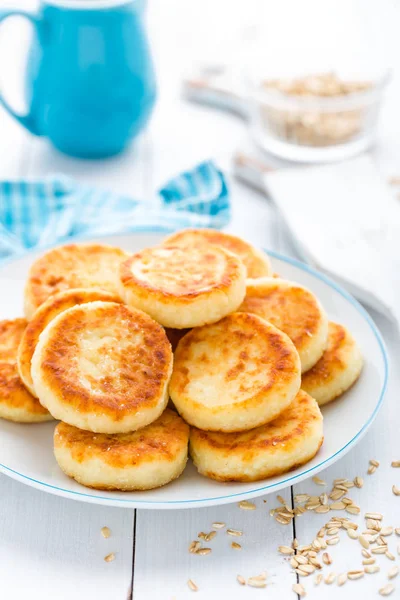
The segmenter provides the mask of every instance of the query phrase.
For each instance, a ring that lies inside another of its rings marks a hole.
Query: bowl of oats
[[[268,151],[279,157],[294,161],[305,162],[326,162],[340,160],[357,154],[369,148],[375,140],[383,93],[389,79],[388,73],[379,78],[362,78],[348,77],[332,72],[308,74],[294,77],[276,78],[259,78],[250,82],[250,122],[253,136],[258,144]]]

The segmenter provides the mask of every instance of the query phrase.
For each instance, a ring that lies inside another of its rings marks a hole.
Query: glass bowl
[[[331,73],[285,79],[252,79],[247,81],[250,125],[252,134],[257,144],[267,151],[281,158],[302,162],[323,162],[336,161],[358,154],[372,145],[375,139],[384,90],[389,80],[389,72],[376,79],[341,78]]]

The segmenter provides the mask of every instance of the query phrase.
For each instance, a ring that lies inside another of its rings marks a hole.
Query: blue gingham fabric
[[[212,161],[206,161],[167,182],[152,199],[143,201],[77,183],[65,177],[53,177],[40,181],[0,181],[0,258],[25,252],[28,248],[41,248],[77,236],[97,236],[109,234],[168,228],[174,230],[186,227],[206,227],[219,228],[225,226],[231,216],[228,190],[224,176]]]

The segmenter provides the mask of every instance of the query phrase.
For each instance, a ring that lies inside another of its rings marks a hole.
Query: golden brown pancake
[[[124,433],[144,427],[159,417],[166,406],[168,399],[167,387],[172,368],[172,350],[163,328],[144,313],[120,304],[108,302],[93,302],[73,307],[61,313],[51,321],[42,333],[33,355],[31,371],[35,389],[41,402],[53,416],[79,428],[100,433]]]
[[[180,329],[195,327],[215,322],[236,309],[243,300],[245,292],[245,269],[240,259],[224,249],[216,246],[211,246],[205,250],[193,247],[187,248],[163,246],[146,249],[137,253],[121,264],[121,294],[128,305],[141,309],[165,327]]]
[[[53,319],[62,312],[74,306],[98,300],[114,302],[120,302],[120,298],[116,295],[99,289],[84,289],[70,289],[51,296],[39,307],[28,324],[22,336],[18,351],[18,372],[23,382],[32,395],[36,396],[31,373],[31,363],[32,357],[41,333],[50,322]]]
[[[177,478],[183,471],[187,462],[189,429],[185,422],[174,412],[167,409],[156,421],[136,432],[108,435],[84,431],[65,423],[59,423],[55,429],[54,440],[54,451],[57,462],[66,474],[87,487],[105,490],[119,490],[123,491],[152,489],[164,485]]]
[[[363,366],[363,360],[361,352],[350,332],[343,326],[333,322],[329,323],[328,345],[322,357],[312,369],[303,375],[301,387],[316,399],[320,406],[326,404],[341,395],[353,385],[359,377]]]
[[[32,318],[35,311],[49,296],[64,290],[74,288],[93,288],[102,289],[118,296],[119,280],[119,267],[121,262],[127,258],[128,254],[119,248],[98,244],[69,244],[49,251],[34,262],[31,267],[25,289],[25,314],[28,319]]]
[[[188,423],[201,429],[217,431],[240,431],[259,426],[275,418],[290,405],[300,387],[300,362],[298,354],[288,336],[256,315],[241,313],[234,313],[217,323],[192,330],[181,339],[175,352],[173,372],[169,388],[171,398],[179,413]]]
[[[16,361],[18,347],[27,323],[26,319],[18,318],[19,319],[0,321],[0,417],[11,421],[31,423],[44,421],[52,419],[51,415],[41,405],[29,392],[24,386],[18,374]]]
[[[190,454],[196,467],[201,474],[219,481],[238,481],[243,482],[256,481],[284,473],[310,461],[317,453],[323,441],[323,419],[317,403],[311,396],[300,390],[293,402],[278,418],[267,424],[245,432],[237,433],[224,433],[205,431],[195,428],[191,428],[190,441]]]
[[[250,313],[256,314],[274,325],[288,335],[293,342],[299,354],[303,372],[309,370],[321,357],[327,344],[328,328],[328,320],[324,310],[316,297],[309,290],[298,284],[281,279],[271,278],[264,278],[255,280],[249,280],[247,284],[246,297],[238,310]]]
[[[247,278],[256,278],[266,276],[270,276],[272,272],[270,261],[266,253],[261,251],[239,237],[216,230],[210,229],[186,229],[168,236],[164,241],[164,245],[180,246],[184,247],[193,246],[201,248],[210,244],[216,245],[224,248],[236,255],[241,259],[246,268]]]
[[[0,362],[10,362],[12,363],[16,361],[16,354],[21,339],[27,325],[26,319],[22,318],[16,318],[16,319],[0,321]]]

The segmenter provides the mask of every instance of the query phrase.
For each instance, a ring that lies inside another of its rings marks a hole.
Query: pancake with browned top
[[[129,255],[119,248],[101,244],[71,244],[52,249],[36,260],[31,267],[26,284],[24,297],[25,305],[25,314],[28,319],[32,318],[35,311],[49,296],[64,290],[74,288],[97,288],[118,295],[119,281],[119,267],[121,262],[126,259]]]
[[[164,246],[146,249],[134,255],[121,264],[121,294],[128,305],[141,309],[165,327],[180,329],[195,327],[215,322],[236,309],[241,303],[245,294],[245,269],[240,259],[225,249],[211,245],[205,249]]]
[[[19,345],[27,324],[25,319],[20,318],[16,319],[1,321],[0,324],[0,417],[9,420],[17,422],[32,423],[45,421],[53,419],[46,409],[42,407],[39,401],[30,394],[23,384],[19,376],[17,368],[17,353]]]
[[[308,462],[316,455],[323,441],[323,419],[317,403],[311,396],[300,390],[293,402],[278,418],[267,424],[245,432],[237,433],[221,433],[205,431],[195,428],[191,428],[190,441],[190,454],[199,472],[203,475],[219,481],[237,481],[241,482],[256,481],[287,472]]]
[[[217,431],[242,431],[261,425],[275,418],[290,405],[300,387],[300,361],[297,351],[288,336],[256,315],[241,313],[234,313],[215,324],[193,329],[181,339],[175,352],[173,372],[169,388],[171,398],[178,411],[188,423],[202,429]]]
[[[50,322],[41,334],[32,359],[32,376],[35,389],[41,402],[55,418],[85,430],[104,433],[124,433],[144,427],[160,416],[166,406],[168,399],[167,389],[172,367],[172,350],[163,328],[144,313],[121,304],[106,302],[93,302],[73,307],[61,313]]]
[[[355,340],[348,330],[343,326],[333,322],[329,322],[328,345],[322,357],[311,370],[303,375],[301,387],[315,398],[320,406],[328,403],[340,396],[354,384],[360,376],[363,365],[363,358],[360,350]]]
[[[18,372],[24,384],[32,395],[36,396],[31,373],[31,363],[32,357],[41,333],[45,328],[57,315],[71,307],[82,304],[99,300],[104,301],[119,302],[120,300],[118,296],[105,291],[93,288],[94,289],[70,289],[51,296],[37,309],[27,326],[22,336],[18,351]]]
[[[320,303],[313,293],[301,285],[277,278],[264,278],[247,282],[246,297],[238,310],[258,315],[268,321],[287,334],[293,342],[300,356],[302,372],[309,370],[321,357],[327,344],[328,328],[328,320],[325,312]]]
[[[66,474],[87,487],[105,490],[119,490],[123,491],[152,489],[164,485],[177,478],[183,471],[187,461],[188,449],[189,427],[175,412],[167,409],[156,421],[136,432],[109,435],[83,431],[65,423],[58,423],[54,435],[54,451],[57,462]]]
[[[239,257],[242,261],[245,267],[248,278],[255,278],[272,275],[272,267],[268,255],[239,237],[216,230],[203,228],[205,229],[186,229],[175,233],[167,237],[164,241],[164,245],[183,246],[181,247],[193,246],[201,248],[210,244],[216,245],[225,248]]]

